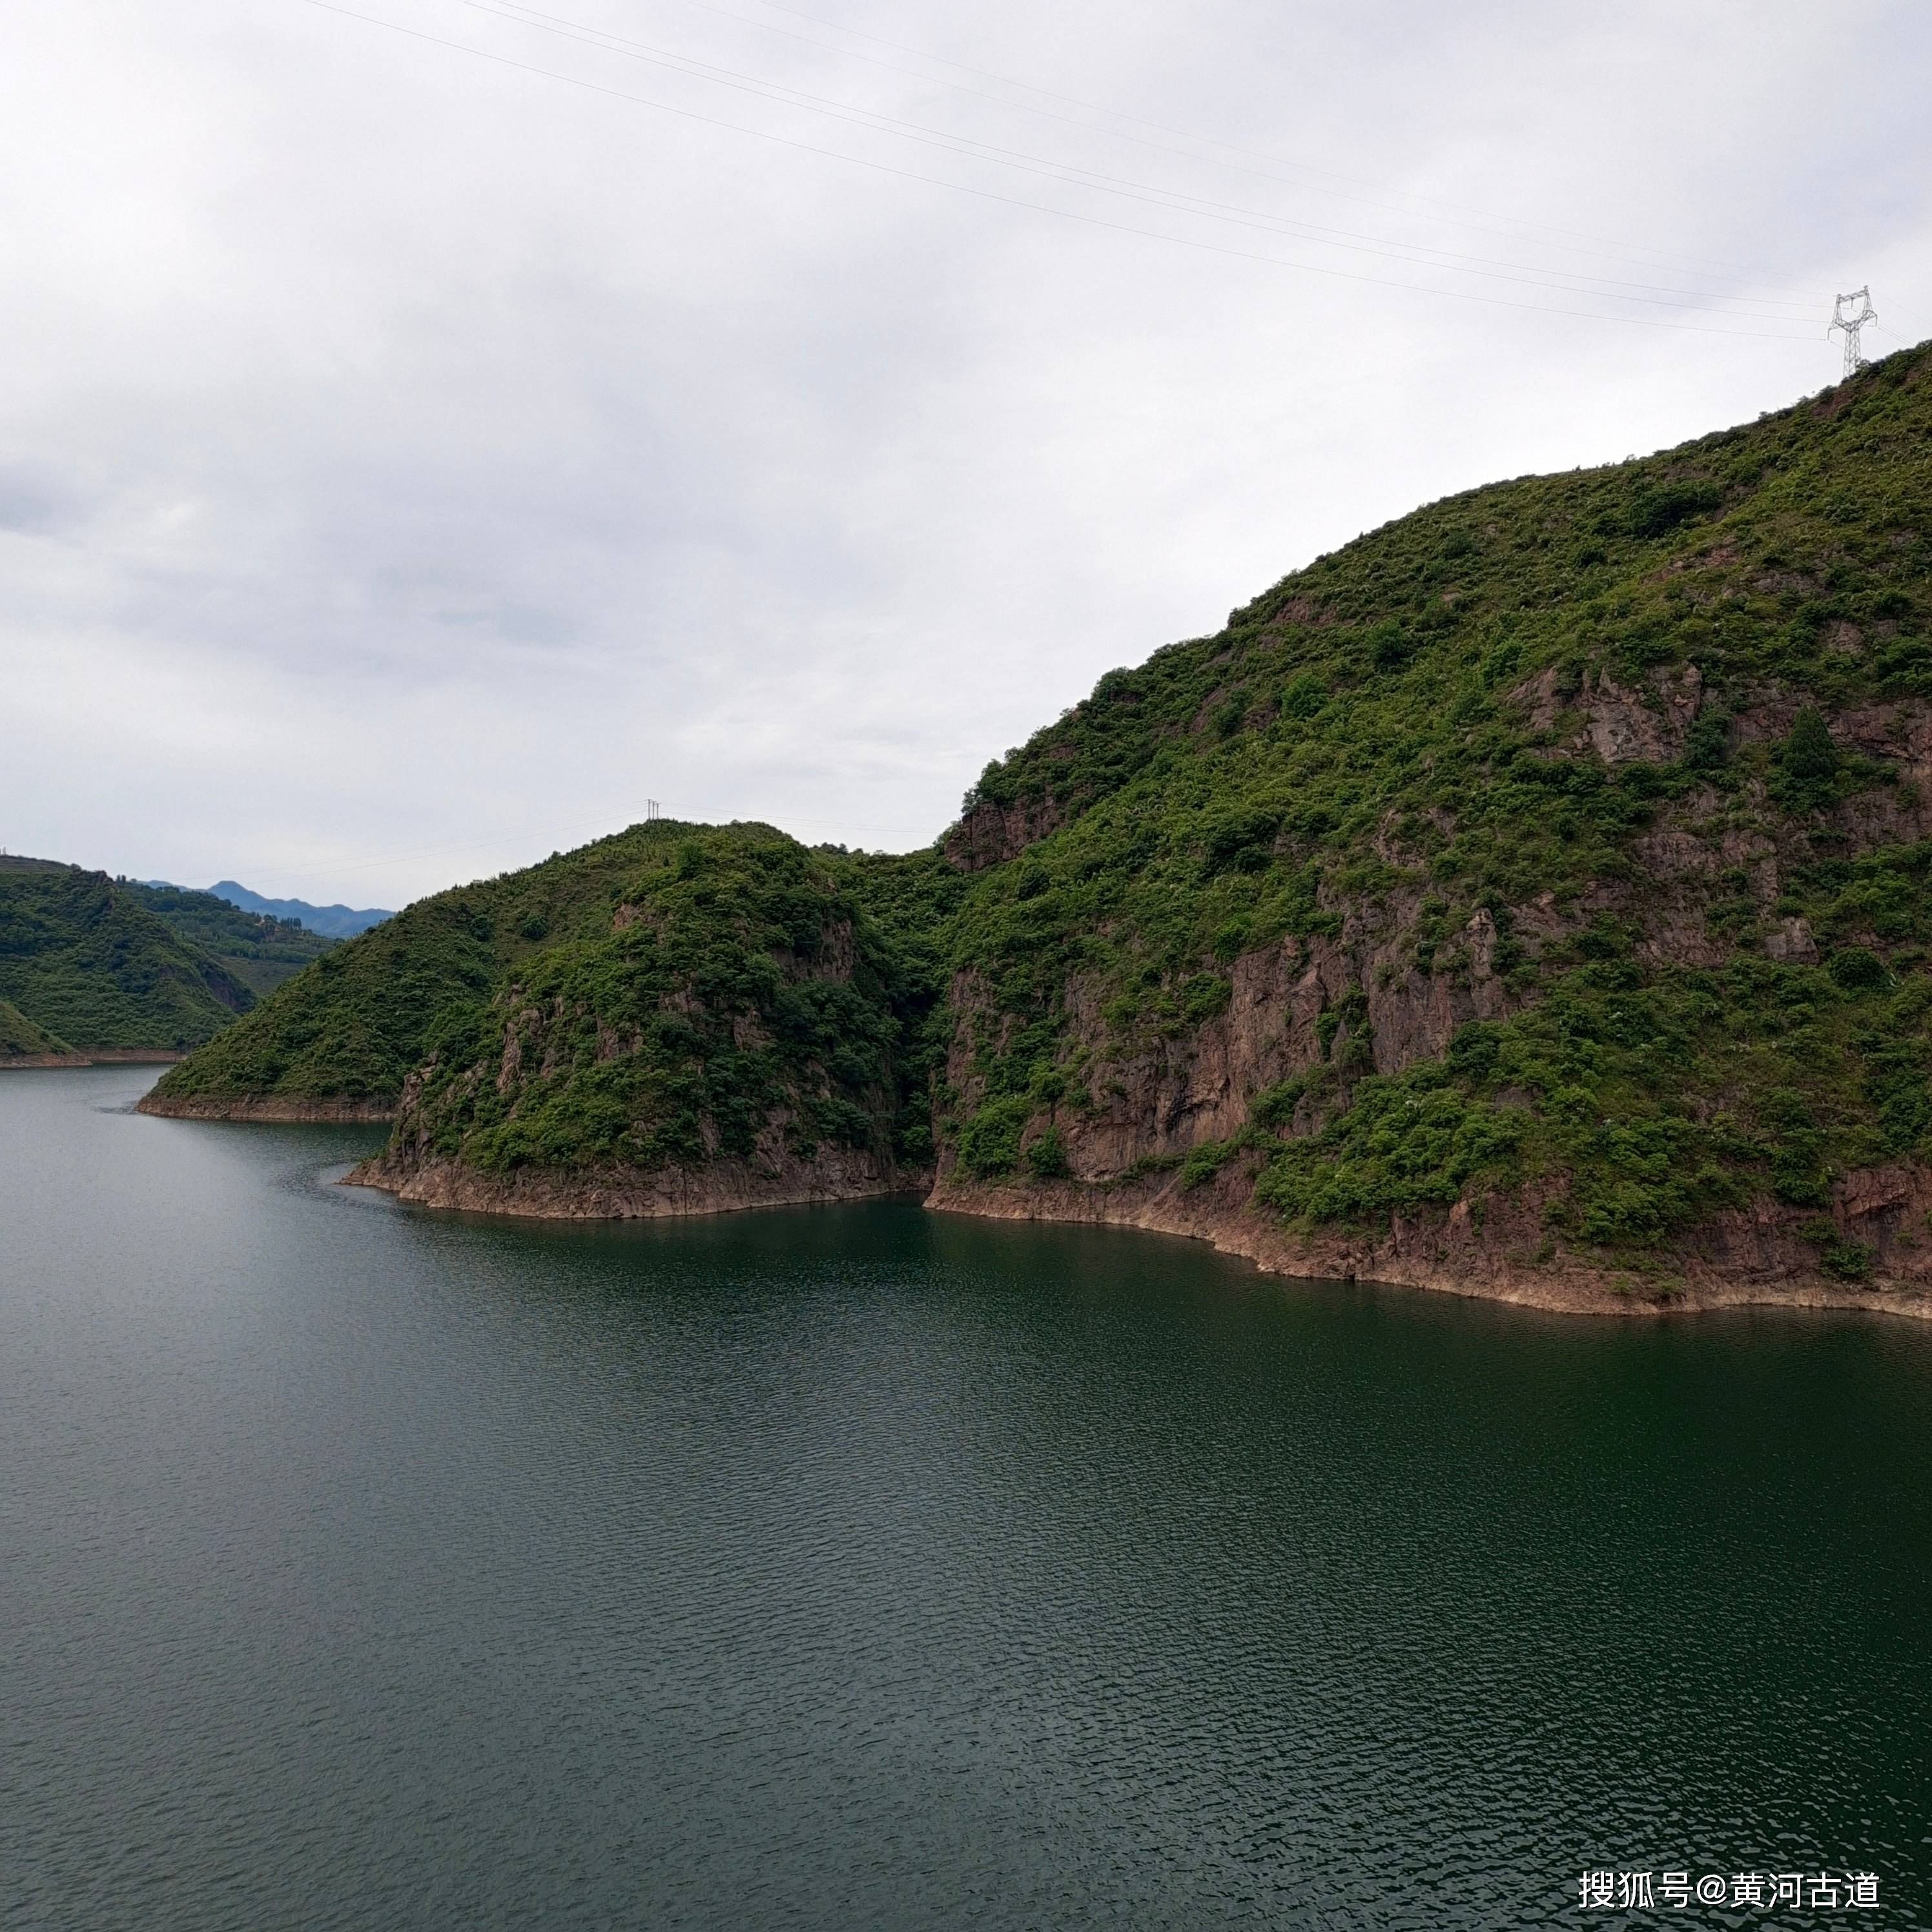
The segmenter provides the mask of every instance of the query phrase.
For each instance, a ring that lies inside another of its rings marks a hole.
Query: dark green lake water
[[[1659,1910],[1666,1924],[1921,1924],[1932,1901],[1932,1329],[1870,1317],[1750,1314],[1648,1324],[1568,1321],[1414,1293],[1269,1280],[1194,1245],[1125,1234],[976,1223],[896,1204],[575,1232],[431,1218],[327,1180],[371,1135],[154,1121],[127,1112],[149,1070],[0,1076],[0,1925],[42,1927],[1478,1927],[1628,1923],[1577,1909],[1585,1869],[1878,1874],[1881,1911]]]

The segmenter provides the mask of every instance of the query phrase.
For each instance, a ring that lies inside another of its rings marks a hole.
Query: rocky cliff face
[[[1122,670],[982,776],[938,854],[812,854],[765,828],[651,828],[400,916],[170,1078],[170,1093],[397,1091],[412,1066],[391,1148],[368,1177],[428,1202],[544,1213],[655,1214],[880,1191],[933,1165],[936,1206],[1070,1216],[1196,1232],[1294,1272],[1371,1275],[1580,1307],[1662,1308],[1738,1296],[1919,1306],[1932,1142],[1932,355],[1911,351],[1813,401],[1639,462],[1492,486],[1430,506],[1313,562],[1232,614],[1226,628]]]
[[[1837,1239],[1870,1250],[1877,1262],[1870,1277],[1852,1285],[1820,1269],[1814,1217],[1767,1200],[1720,1214],[1660,1266],[1635,1268],[1551,1248],[1536,1192],[1489,1196],[1390,1218],[1384,1228],[1294,1232],[1252,1200],[1252,1167],[1236,1168],[1192,1188],[1170,1172],[1100,1184],[1068,1180],[988,1184],[947,1174],[931,1191],[929,1208],[996,1218],[1090,1222],[1202,1239],[1270,1273],[1306,1279],[1412,1286],[1572,1314],[1643,1316],[1754,1305],[1852,1309],[1932,1320],[1932,1240],[1922,1238],[1932,1192],[1925,1168],[1877,1169],[1854,1178],[1834,1204],[1832,1224]]]
[[[877,1197],[919,1186],[928,1177],[902,1169],[883,1135],[862,1148],[824,1142],[812,1133],[808,1111],[780,1102],[765,1116],[742,1155],[723,1151],[716,1119],[700,1118],[688,1156],[644,1166],[634,1160],[614,1159],[480,1166],[448,1142],[448,1111],[480,1084],[491,1090],[514,1123],[520,1106],[539,1107],[559,1071],[572,1016],[523,1005],[514,1010],[494,1060],[479,1064],[460,1078],[454,1095],[438,1083],[434,1062],[410,1076],[393,1114],[394,1132],[381,1154],[356,1168],[350,1180],[391,1192],[413,1204],[544,1219],[646,1219]],[[621,1034],[592,1017],[596,1064],[609,1067],[644,1050],[641,1032]],[[738,1018],[734,1043],[754,1050],[762,1044],[755,1022]],[[670,1008],[688,1013],[688,996]]]
[[[1030,845],[1048,836],[1066,820],[1066,810],[1050,796],[1036,796],[1006,804],[983,799],[971,805],[945,837],[943,850],[948,861],[964,872],[974,873],[1016,858]]]
[[[1688,664],[1624,685],[1610,670],[1600,668],[1582,672],[1574,691],[1568,691],[1565,668],[1552,665],[1510,694],[1530,730],[1548,740],[1552,755],[1573,756],[1592,752],[1608,766],[1634,763],[1670,764],[1682,757],[1701,706],[1703,681],[1697,665]]]
[[[1279,1273],[1414,1284],[1580,1312],[1633,1313],[1761,1300],[1932,1312],[1932,1168],[1916,1156],[1840,1171],[1820,1198],[1794,1204],[1763,1187],[1646,1252],[1642,1264],[1552,1234],[1549,1210],[1563,1202],[1564,1178],[1391,1213],[1379,1225],[1292,1228],[1254,1195],[1266,1158],[1253,1142],[1258,1122],[1302,1139],[1348,1112],[1360,1083],[1439,1062],[1471,1022],[1502,1022],[1537,1002],[1537,966],[1607,920],[1628,934],[1629,956],[1647,970],[1712,970],[1732,963],[1743,946],[1775,965],[1816,968],[1826,951],[1810,920],[1791,909],[1792,884],[1932,839],[1932,706],[1916,699],[1849,710],[1826,727],[1836,748],[1874,766],[1875,784],[1804,818],[1780,812],[1764,780],[1687,788],[1629,842],[1629,864],[1560,903],[1551,891],[1493,911],[1481,907],[1434,944],[1419,943],[1426,879],[1337,905],[1333,933],[1286,938],[1230,963],[1224,1007],[1193,1025],[1124,1039],[1105,1012],[1106,986],[1077,973],[1062,988],[1058,1058],[1082,1072],[1077,1090],[1048,1099],[1028,1116],[1008,1172],[975,1175],[955,1136],[944,1138],[934,1208],[1008,1217],[1094,1220],[1199,1237]],[[1613,764],[1681,760],[1701,707],[1702,677],[1691,665],[1634,688],[1586,677],[1566,697],[1545,674],[1514,693],[1546,758]],[[946,1088],[963,1119],[988,1106],[992,1076],[1021,1022],[1000,1012],[982,974],[963,971],[950,988]],[[1767,744],[1787,738],[1800,706],[1785,695],[1763,694],[1725,718],[1726,745]],[[1838,918],[1834,938],[1882,952],[1885,914],[1875,908]],[[1051,1137],[1057,1154],[1046,1172],[1029,1173],[1025,1156]],[[1825,1250],[1858,1259],[1856,1282],[1824,1265]],[[1498,970],[1503,932],[1510,970]]]
[[[1228,628],[1121,673],[981,779],[956,841],[994,852],[961,916],[949,993],[935,1201],[987,1212],[1067,1212],[1206,1232],[1280,1266],[1464,1281],[1640,1284],[1637,1305],[1662,1305],[1725,1280],[1758,1292],[1852,1298],[1906,1291],[1922,1277],[1932,1098],[1932,358],[1914,351],[1811,404],[1640,464],[1472,492],[1372,533],[1232,614]],[[1866,463],[1867,495],[1839,487]]]
[[[1202,1142],[1220,1141],[1248,1125],[1256,1097],[1299,1077],[1328,1075],[1325,1087],[1298,1102],[1292,1119],[1306,1132],[1366,1073],[1391,1073],[1442,1054],[1466,1022],[1503,1015],[1510,1000],[1492,965],[1497,934],[1492,919],[1479,910],[1462,931],[1453,968],[1423,971],[1413,964],[1411,932],[1399,919],[1351,916],[1338,938],[1287,938],[1232,963],[1226,1010],[1183,1031],[1120,1041],[1108,1024],[1097,985],[1085,976],[1070,981],[1064,996],[1070,1057],[1087,1070],[1085,1096],[1078,1105],[1049,1104],[1027,1138],[1051,1128],[1061,1134],[1072,1175],[1109,1180],[1148,1162],[1178,1160]],[[983,988],[970,974],[955,982],[950,1005],[957,1020],[949,1046],[946,1076],[964,1114],[976,1112],[987,1096],[980,1036],[988,1009]]]

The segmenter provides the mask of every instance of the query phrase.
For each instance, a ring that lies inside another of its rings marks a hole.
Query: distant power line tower
[[[1835,298],[1834,316],[1826,334],[1841,330],[1845,334],[1844,376],[1849,378],[1868,364],[1861,347],[1860,332],[1865,325],[1877,322],[1868,286],[1848,294],[1840,294]],[[1862,303],[1862,308],[1856,313],[1847,312],[1850,304]]]
[[[654,799],[646,799],[646,822],[655,821],[659,819],[662,814],[660,802]]]

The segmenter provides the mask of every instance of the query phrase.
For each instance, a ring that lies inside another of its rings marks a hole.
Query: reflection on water
[[[152,1069],[0,1076],[0,1522],[1,1923],[118,1926],[1474,1926],[1573,1924],[1584,1870],[1876,1870],[1888,1924],[1931,1911],[1932,1684],[1924,1604],[1932,1545],[1932,1330],[1861,1317],[1749,1313],[1655,1324],[1575,1322],[1408,1292],[1269,1280],[1192,1244],[1105,1231],[976,1222],[896,1203],[616,1228],[512,1226],[426,1216],[327,1182],[371,1133],[153,1121],[123,1112]]]

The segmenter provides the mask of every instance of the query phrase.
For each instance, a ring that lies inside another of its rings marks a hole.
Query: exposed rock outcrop
[[[1065,822],[1066,813],[1050,796],[1034,796],[1005,806],[984,799],[974,806],[946,835],[944,848],[946,860],[964,872],[976,872],[1018,856],[1028,846],[1048,836]]]
[[[812,1160],[782,1160],[771,1166],[719,1160],[698,1168],[668,1168],[651,1173],[631,1168],[569,1174],[525,1168],[500,1174],[482,1173],[454,1161],[415,1158],[406,1144],[358,1166],[346,1178],[350,1184],[378,1188],[414,1205],[548,1220],[634,1220],[712,1214],[754,1208],[809,1204],[873,1198],[908,1191],[924,1178],[903,1176],[883,1156],[847,1150],[823,1150]]]
[[[1089,1108],[1056,1108],[1049,1122],[1061,1134],[1073,1174],[1089,1180],[1108,1180],[1145,1161],[1179,1159],[1198,1142],[1226,1138],[1246,1124],[1253,1097],[1285,1081],[1318,1074],[1331,1076],[1329,1088],[1302,1103],[1295,1124],[1306,1132],[1363,1072],[1393,1073],[1441,1053],[1466,1021],[1501,1016],[1510,1001],[1494,964],[1499,938],[1492,915],[1480,909],[1443,950],[1440,968],[1426,970],[1414,964],[1412,934],[1398,907],[1382,922],[1351,921],[1340,938],[1286,939],[1232,962],[1226,1010],[1181,1033],[1123,1044],[1109,1028],[1098,986],[1082,977],[1068,985],[1066,1003],[1075,1051],[1094,1070]],[[981,1103],[986,1080],[976,1067],[976,1035],[992,1019],[985,991],[969,974],[955,980],[949,998],[956,1022],[950,1043],[946,1080],[968,1112]],[[1546,909],[1527,908],[1522,922],[1534,926]]]
[[[1702,704],[1703,680],[1696,664],[1658,670],[1641,684],[1625,685],[1604,668],[1586,672],[1574,691],[1566,690],[1560,668],[1552,665],[1510,693],[1532,731],[1556,736],[1556,748],[1568,754],[1593,750],[1609,766],[1640,761],[1665,764],[1682,756]],[[1565,736],[1561,728],[1568,718],[1575,727]]]
[[[1767,1201],[1718,1216],[1690,1248],[1646,1273],[1592,1262],[1550,1242],[1538,1196],[1498,1197],[1393,1218],[1386,1232],[1295,1234],[1248,1199],[1252,1175],[1232,1168],[1210,1183],[1190,1190],[1172,1172],[1098,1185],[1073,1180],[990,1184],[942,1177],[928,1199],[928,1208],[994,1218],[1106,1224],[1202,1239],[1268,1272],[1294,1277],[1407,1286],[1578,1315],[1645,1316],[1752,1305],[1856,1309],[1932,1320],[1932,1235],[1924,1233],[1932,1200],[1932,1172],[1916,1166],[1872,1169],[1846,1178],[1828,1217],[1837,1236],[1870,1246],[1878,1258],[1870,1280],[1853,1286],[1821,1269],[1816,1216]]]
[[[298,1098],[288,1096],[173,1096],[150,1093],[137,1102],[136,1112],[160,1117],[206,1120],[295,1124],[386,1123],[394,1118],[397,1106],[393,1100],[335,1097]]]

